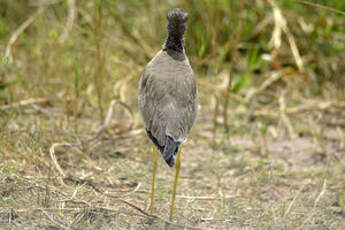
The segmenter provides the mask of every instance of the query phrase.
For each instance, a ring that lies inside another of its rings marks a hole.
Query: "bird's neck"
[[[183,53],[184,49],[184,37],[182,33],[182,35],[178,35],[169,33],[168,36],[168,37],[165,42],[163,48],[163,50],[173,50],[177,52]]]
[[[168,36],[164,44],[163,49],[164,50],[170,51],[174,51],[180,53],[184,53],[184,33],[187,27],[185,23],[183,23],[176,21],[169,21],[167,25],[168,35]]]

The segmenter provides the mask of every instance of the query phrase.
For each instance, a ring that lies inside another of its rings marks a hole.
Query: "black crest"
[[[187,22],[188,18],[188,14],[185,10],[177,8],[175,9],[171,9],[168,13],[167,20],[168,18],[169,23],[176,24],[183,24]]]

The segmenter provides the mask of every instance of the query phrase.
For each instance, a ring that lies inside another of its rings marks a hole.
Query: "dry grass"
[[[13,1],[9,3],[0,0],[0,51],[3,55],[0,62],[0,229],[237,229],[345,229],[345,106],[343,38],[344,18],[326,11],[316,16],[315,10],[289,1],[254,1],[253,5],[231,1],[221,1],[210,4],[206,1],[172,1],[168,4],[151,1],[85,1],[84,5],[77,1],[48,1],[44,3]],[[154,215],[148,215],[149,197],[151,186],[151,146],[145,134],[136,106],[137,82],[144,66],[159,48],[166,34],[161,34],[167,9],[176,6],[187,8],[191,15],[186,41],[187,50],[196,73],[200,95],[200,107],[197,122],[182,150],[182,163],[173,224],[167,221],[174,176],[174,172],[159,158],[157,176]],[[106,112],[113,98],[123,102],[116,105],[111,118]],[[53,159],[50,150],[54,143],[68,143],[54,148]],[[153,13],[143,15],[141,10]]]
[[[43,113],[32,106],[22,110],[12,111],[12,118],[7,124],[7,132],[3,132],[0,142],[2,157],[0,176],[1,207],[0,214],[1,225],[11,229],[32,228],[52,229],[56,228],[81,229],[91,228],[108,229],[164,229],[167,224],[173,229],[191,229],[195,227],[205,229],[314,229],[341,229],[344,225],[344,146],[333,129],[320,130],[323,124],[308,124],[293,120],[293,124],[298,128],[299,137],[291,141],[280,125],[271,133],[279,132],[277,137],[269,132],[265,133],[269,155],[262,156],[263,142],[259,127],[254,122],[246,123],[232,115],[231,130],[238,132],[228,137],[222,137],[216,148],[212,148],[208,139],[212,138],[212,129],[204,124],[211,124],[212,117],[207,116],[207,109],[200,117],[188,141],[183,148],[181,178],[178,191],[175,220],[177,224],[169,225],[167,221],[174,171],[168,168],[161,159],[159,162],[154,217],[147,215],[151,178],[151,162],[150,147],[140,125],[131,130],[122,131],[114,125],[94,144],[80,148],[57,148],[56,156],[66,175],[60,184],[61,178],[49,156],[49,147],[54,142],[74,142],[77,138],[86,139],[97,131],[97,113],[88,112],[94,115],[80,120],[80,136],[73,135],[73,126],[67,123],[59,127],[58,111],[55,115]],[[54,111],[54,108],[48,107],[44,111]],[[128,205],[123,200],[135,206]]]

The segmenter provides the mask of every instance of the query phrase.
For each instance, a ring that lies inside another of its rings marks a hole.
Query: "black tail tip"
[[[179,147],[181,143],[181,142],[176,141],[172,138],[170,136],[166,136],[166,142],[164,148],[164,152],[163,150],[162,155],[167,164],[171,167],[173,167],[175,164],[176,159],[178,152]]]
[[[168,13],[168,14],[167,18],[169,22],[172,22],[183,23],[187,22],[188,18],[188,14],[185,10],[177,8],[173,9],[171,9]]]
[[[168,158],[164,158],[164,159],[171,169],[175,164],[176,158],[176,155],[172,155]]]

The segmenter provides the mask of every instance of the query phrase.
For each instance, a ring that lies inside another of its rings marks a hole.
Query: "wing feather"
[[[197,90],[193,72],[188,62],[175,61],[169,58],[165,53],[161,53],[161,57],[157,56],[151,61],[145,69],[141,77],[139,84],[139,96],[138,94],[139,107],[144,123],[146,130],[151,132],[161,146],[165,146],[166,136],[169,136],[176,141],[183,141],[187,135],[195,121],[197,110]]]

